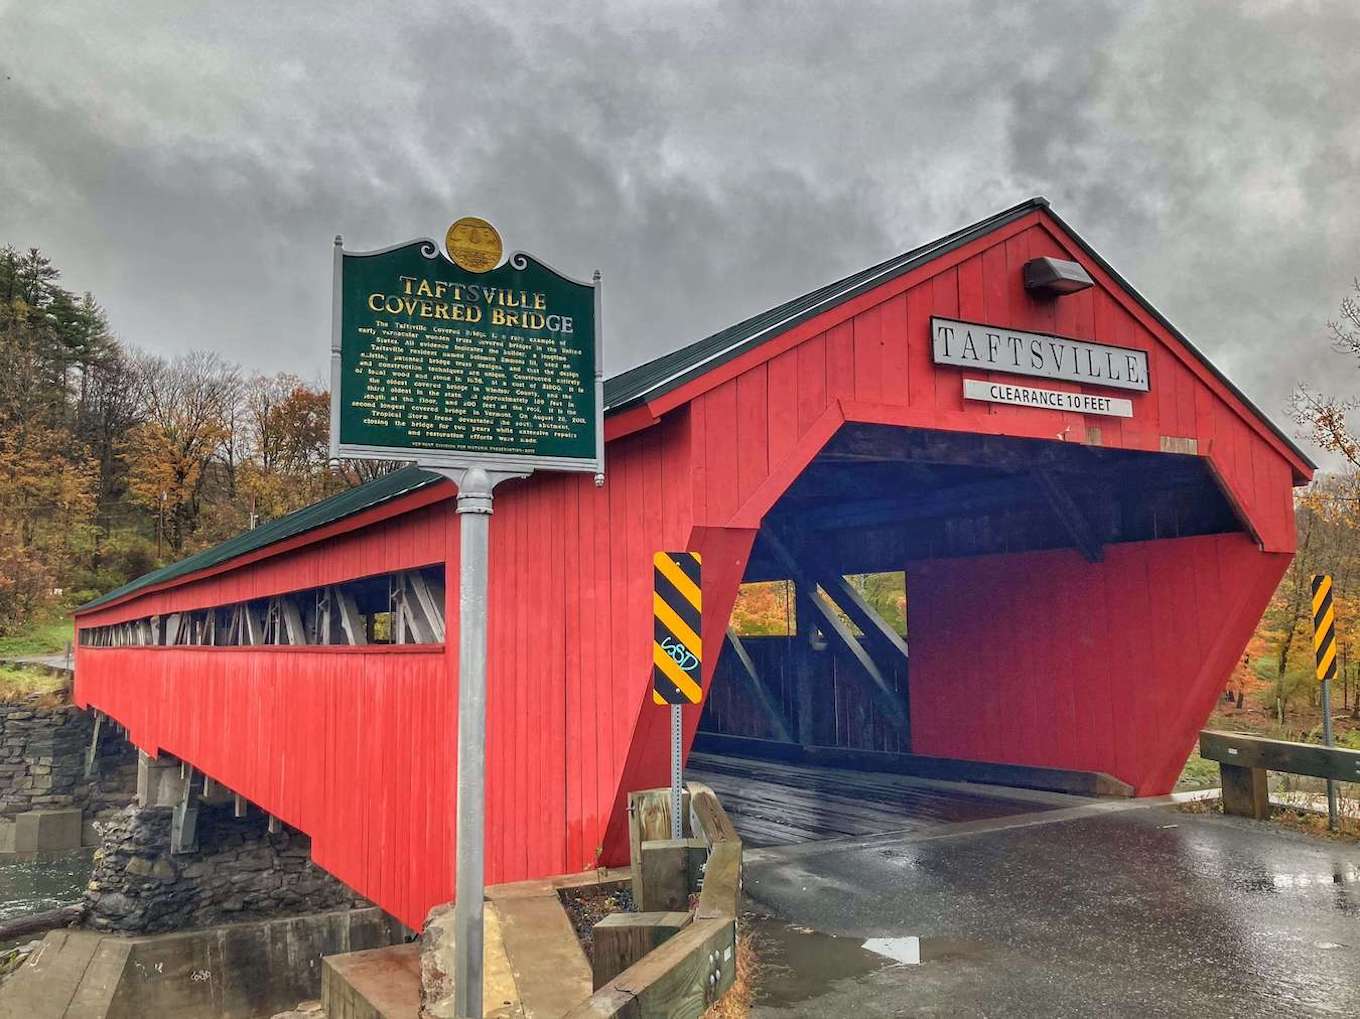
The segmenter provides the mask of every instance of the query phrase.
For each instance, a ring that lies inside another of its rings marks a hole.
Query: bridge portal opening
[[[1160,651],[1147,636],[1120,632],[1121,604],[1163,598],[1160,547],[1199,556],[1213,570],[1215,535],[1241,540],[1245,527],[1203,458],[1190,451],[1152,453],[1103,448],[1096,434],[1079,443],[872,425],[846,425],[793,482],[762,521],[701,716],[690,770],[739,794],[725,779],[770,780],[769,765],[805,770],[784,774],[791,787],[813,788],[820,779],[806,768],[831,768],[1082,793],[1118,790],[1120,770],[1131,772],[1138,726],[1155,726],[1169,705],[1139,702],[1137,669]],[[873,792],[885,814],[879,828],[917,811],[951,821],[1008,812],[1019,804],[950,799],[950,807],[905,787]],[[1115,733],[1116,747],[1096,747],[1095,732]]]

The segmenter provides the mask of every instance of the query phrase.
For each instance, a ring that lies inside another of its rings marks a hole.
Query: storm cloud
[[[0,0],[0,242],[41,246],[65,271],[66,286],[95,291],[125,341],[162,353],[210,347],[251,369],[324,377],[329,340],[330,238],[360,249],[435,234],[462,213],[489,217],[508,241],[577,276],[603,270],[610,374],[1037,193],[1042,195],[1277,420],[1296,379],[1354,389],[1354,367],[1327,347],[1324,324],[1360,267],[1360,14],[1355,3],[942,3],[464,4],[416,0],[399,4],[230,4],[10,2]]]

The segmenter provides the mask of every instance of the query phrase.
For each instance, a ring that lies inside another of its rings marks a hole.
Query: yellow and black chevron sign
[[[1334,678],[1336,671],[1336,650],[1335,617],[1332,594],[1332,577],[1328,575],[1313,575],[1312,580],[1312,603],[1315,653],[1317,665],[1316,675],[1319,682]]]
[[[653,699],[658,704],[697,704],[701,700],[702,632],[701,558],[697,552],[659,552],[654,555],[654,588]]]

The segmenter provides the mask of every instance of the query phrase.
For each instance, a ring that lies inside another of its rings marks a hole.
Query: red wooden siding
[[[682,417],[613,443],[609,450],[609,484],[598,489],[589,476],[557,475],[507,487],[497,497],[492,526],[488,695],[488,881],[583,869],[596,863],[606,818],[614,804],[623,763],[647,687],[651,656],[651,556],[658,548],[686,546],[690,539],[690,493],[685,486],[688,438]]]
[[[1238,398],[1095,266],[1055,222],[1036,212],[778,335],[670,393],[610,418],[605,487],[586,476],[544,475],[502,487],[491,527],[488,742],[488,881],[505,881],[621,861],[626,846],[622,806],[628,790],[665,783],[668,715],[649,699],[651,555],[657,549],[689,547],[704,554],[704,626],[712,647],[723,632],[762,517],[843,422],[854,421],[1077,442],[1148,451],[1193,439],[1264,551],[1243,534],[1110,547],[1105,564],[1089,565],[1068,552],[920,564],[911,567],[912,706],[917,750],[1112,771],[1145,793],[1164,791],[1294,547],[1291,485],[1310,471]],[[128,725],[140,747],[174,753],[312,836],[316,860],[412,926],[451,893],[458,534],[448,485],[402,497],[353,528],[320,532],[187,582],[79,616],[81,626],[227,603],[442,561],[447,564],[447,644],[443,654],[389,649],[80,649],[76,697]],[[1134,418],[1125,420],[964,402],[960,372],[931,364],[928,319],[934,313],[1148,349],[1153,391],[1133,394]],[[1098,286],[1057,302],[1036,301],[1020,287],[1020,265],[1040,253],[1081,261]],[[994,617],[959,611],[960,598],[986,587]],[[1115,649],[1125,673],[1099,672],[1115,657],[1098,640]],[[717,655],[708,654],[703,673],[710,684]],[[688,711],[690,739],[700,716]]]
[[[1287,554],[1261,554],[1245,535],[1226,535],[1110,545],[1103,562],[1089,565],[1076,552],[1061,550],[908,564],[912,659],[910,688],[913,750],[922,754],[1110,772],[1135,786],[1139,794],[1164,792],[1175,780],[1196,734],[1288,564]]]
[[[148,751],[172,753],[312,837],[315,862],[413,927],[422,925],[428,906],[452,895],[451,789],[453,735],[448,726],[456,701],[441,648],[328,649],[180,648],[100,648],[82,652],[77,668],[79,702],[95,705],[128,727],[133,741]]]

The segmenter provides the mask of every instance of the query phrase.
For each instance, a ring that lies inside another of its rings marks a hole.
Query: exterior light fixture
[[[1023,277],[1026,290],[1039,295],[1057,297],[1081,291],[1092,286],[1094,282],[1082,266],[1076,262],[1044,257],[1032,259],[1024,264]]]

